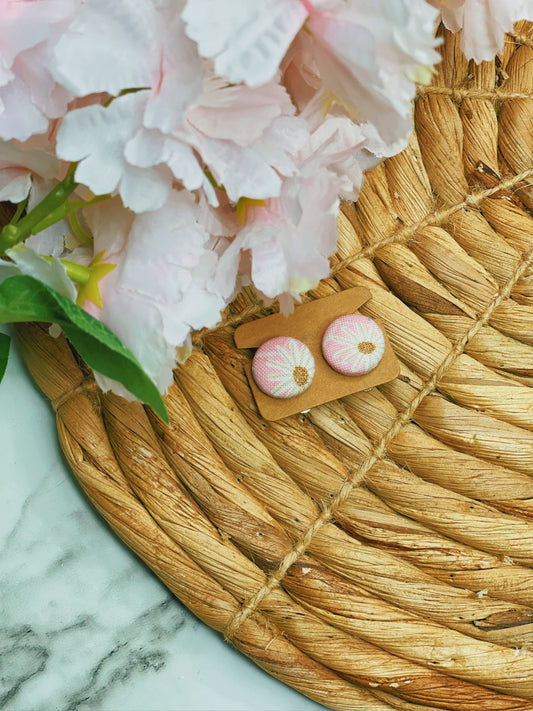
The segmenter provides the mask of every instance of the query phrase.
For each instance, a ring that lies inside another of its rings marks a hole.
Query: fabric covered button
[[[277,337],[267,341],[260,346],[256,352],[252,364],[252,373],[257,386],[266,394],[275,398],[291,398],[300,394],[306,390],[312,382],[315,372],[315,364],[313,356],[308,347],[300,340],[290,337]]]
[[[385,349],[385,339],[382,330],[374,320],[359,314],[350,314],[338,318],[329,325],[323,337],[322,344],[322,350],[325,359],[332,368],[338,372],[348,376],[363,375],[374,369],[382,359]]]

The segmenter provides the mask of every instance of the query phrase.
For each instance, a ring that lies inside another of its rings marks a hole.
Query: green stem
[[[91,236],[85,232],[79,221],[76,211],[72,211],[68,217],[71,230],[78,239],[81,242],[89,246],[92,246],[94,242]]]
[[[136,87],[132,88],[126,89],[120,91],[117,95],[111,97],[102,105],[106,108],[116,99],[122,96],[132,93],[136,93],[140,91],[145,91],[150,89],[150,87]]]
[[[89,267],[64,259],[60,259],[61,263],[65,266],[68,277],[78,284],[82,285],[87,283],[90,277],[91,271]],[[53,262],[53,257],[47,256],[42,256],[45,260],[51,263]]]
[[[54,210],[36,225],[32,229],[31,234],[35,234],[47,228],[63,219],[68,215],[79,209],[90,206],[109,199],[111,196],[107,194],[106,195],[98,196],[87,201],[79,200],[74,200],[65,202]]]
[[[12,224],[16,225],[20,218],[27,204],[29,199],[29,195],[25,199],[18,203],[17,206],[16,211],[11,220],[11,224]]]
[[[66,202],[71,193],[75,190],[77,184],[74,179],[74,172],[77,164],[71,164],[65,178],[37,205],[16,224],[11,223],[5,226],[0,234],[0,256],[8,249],[25,240],[31,235],[35,227],[62,204]]]

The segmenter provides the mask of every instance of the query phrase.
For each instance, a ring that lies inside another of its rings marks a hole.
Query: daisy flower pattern
[[[341,374],[351,376],[365,374],[374,369],[382,359],[385,349],[385,339],[382,330],[374,320],[359,314],[350,314],[338,318],[330,324],[324,335],[322,343],[322,350],[325,359],[332,368]]]
[[[292,398],[304,392],[312,382],[315,372],[315,362],[310,350],[302,341],[291,337],[277,337],[267,341],[258,348],[252,362],[252,373],[257,386],[266,394],[275,398]]]

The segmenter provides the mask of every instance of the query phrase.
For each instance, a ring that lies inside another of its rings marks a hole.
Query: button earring
[[[370,318],[359,314],[349,314],[338,318],[330,324],[324,334],[322,342],[322,352],[325,359],[334,370],[344,375],[350,376],[363,375],[374,369],[382,359],[386,346],[383,332],[376,322]]]
[[[309,348],[300,340],[290,337],[275,337],[262,344],[256,352],[252,362],[252,375],[257,386],[266,394],[274,398],[292,398],[302,393],[311,385],[315,372],[315,361]]]

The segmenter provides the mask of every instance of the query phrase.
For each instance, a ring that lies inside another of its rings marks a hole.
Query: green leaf
[[[39,321],[55,323],[60,325],[65,335],[88,365],[100,373],[121,383],[138,399],[150,405],[163,420],[168,423],[168,415],[160,394],[152,381],[142,368],[134,356],[107,327],[61,294],[35,278],[25,275],[15,275],[4,280],[0,285],[0,323]]]
[[[11,340],[9,336],[3,333],[0,333],[0,383],[4,376],[7,367],[10,347]]]

